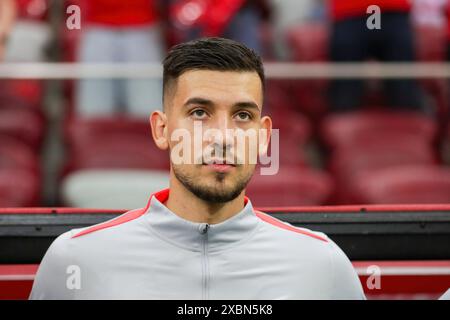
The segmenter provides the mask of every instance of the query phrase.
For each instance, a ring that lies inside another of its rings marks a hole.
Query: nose
[[[228,148],[232,146],[234,137],[233,131],[232,122],[229,118],[228,114],[225,112],[221,112],[216,114],[215,120],[211,124],[210,129],[214,129],[218,134],[213,134],[209,137],[211,143],[217,144]]]
[[[221,158],[233,158],[234,150],[234,135],[233,131],[232,122],[228,117],[228,114],[225,112],[218,112],[214,118],[214,120],[208,123],[208,129],[205,135],[205,139],[204,141],[209,151],[208,152],[212,151],[212,154]]]

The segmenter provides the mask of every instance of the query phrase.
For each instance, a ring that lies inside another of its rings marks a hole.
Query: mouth
[[[236,167],[236,165],[235,164],[227,163],[227,161],[222,159],[211,159],[211,160],[207,162],[203,162],[203,166],[214,171],[219,172],[223,172],[223,173],[231,171],[232,169]]]

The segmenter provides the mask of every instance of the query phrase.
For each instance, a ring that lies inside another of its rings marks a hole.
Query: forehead
[[[217,100],[232,101],[245,99],[252,100],[260,106],[262,102],[262,84],[257,72],[214,71],[210,70],[191,70],[184,73],[177,79],[176,92],[175,96],[177,100],[181,99],[183,100],[198,96],[208,98],[212,100]]]

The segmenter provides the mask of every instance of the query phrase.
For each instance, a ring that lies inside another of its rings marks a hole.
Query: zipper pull
[[[203,223],[205,224],[201,224],[199,227],[199,231],[201,234],[205,234],[207,233],[209,228],[210,228],[210,225],[207,223]]]

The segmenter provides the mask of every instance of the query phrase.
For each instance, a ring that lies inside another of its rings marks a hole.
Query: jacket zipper
[[[203,231],[202,229],[203,237],[203,242],[202,263],[203,274],[202,281],[202,299],[204,300],[208,300],[209,298],[209,293],[208,289],[209,283],[209,271],[208,250],[208,236],[209,224],[205,224]]]

